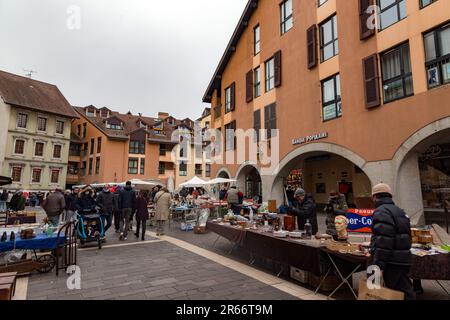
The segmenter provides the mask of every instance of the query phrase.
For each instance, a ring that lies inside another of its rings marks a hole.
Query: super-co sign
[[[347,217],[349,221],[348,230],[350,232],[367,233],[371,233],[372,220],[374,209],[349,209],[347,213]]]

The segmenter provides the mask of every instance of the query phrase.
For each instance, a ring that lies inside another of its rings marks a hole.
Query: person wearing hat
[[[337,240],[337,233],[335,225],[335,218],[338,216],[345,216],[348,210],[348,206],[344,194],[341,194],[333,190],[330,194],[327,205],[325,209],[326,215],[326,222],[327,228],[326,233],[332,236]]]
[[[371,248],[372,264],[377,266],[381,269],[386,287],[395,290],[400,291],[405,293],[405,299],[410,300],[416,298],[411,281],[408,275],[410,270],[412,257],[410,251],[412,242],[411,233],[410,219],[402,209],[396,206],[392,198],[393,196],[390,186],[384,183],[380,183],[373,187],[372,194],[376,209],[373,215],[372,228]]]
[[[105,228],[104,232],[106,233],[112,225],[113,218],[114,202],[114,194],[111,193],[110,189],[110,185],[106,184],[103,189],[99,194],[96,200],[97,205],[100,209],[102,216],[104,226],[105,224]]]
[[[66,207],[65,199],[62,191],[60,188],[56,188],[54,192],[49,195],[44,201],[43,208],[47,214],[48,220],[54,227],[58,226],[60,221],[60,217],[64,211]]]
[[[294,200],[291,205],[287,211],[297,217],[298,229],[303,230],[305,229],[305,225],[308,219],[312,227],[312,234],[315,235],[318,231],[318,227],[316,206],[315,202],[311,195],[306,194],[304,189],[300,188],[295,191],[294,196]]]

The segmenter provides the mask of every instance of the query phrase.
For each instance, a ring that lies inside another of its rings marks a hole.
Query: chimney
[[[168,118],[169,116],[169,114],[164,112],[159,112],[158,114],[158,118],[162,120],[164,120]]]

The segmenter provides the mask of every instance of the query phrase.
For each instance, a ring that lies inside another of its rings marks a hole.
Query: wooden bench
[[[15,294],[16,284],[17,274],[16,272],[13,272],[9,273],[1,273],[0,276],[0,300],[12,300],[12,299]]]

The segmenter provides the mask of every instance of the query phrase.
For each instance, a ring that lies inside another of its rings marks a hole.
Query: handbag
[[[398,291],[394,290],[384,287],[377,289],[369,289],[367,285],[367,279],[361,278],[359,283],[359,287],[358,300],[404,300],[405,296],[403,292]]]

